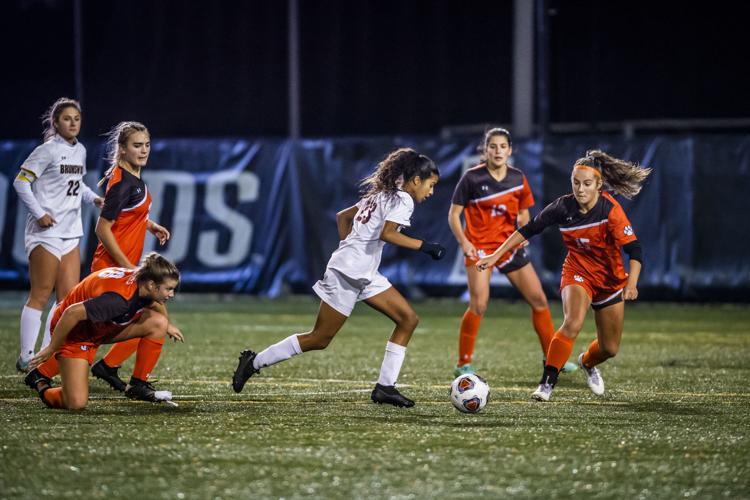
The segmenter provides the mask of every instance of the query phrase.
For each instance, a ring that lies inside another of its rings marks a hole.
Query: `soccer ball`
[[[451,401],[455,408],[464,413],[476,413],[482,410],[488,402],[490,394],[490,389],[485,379],[476,374],[467,374],[460,376],[453,381],[451,385]]]

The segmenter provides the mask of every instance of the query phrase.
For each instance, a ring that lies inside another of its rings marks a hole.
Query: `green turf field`
[[[560,498],[750,498],[750,308],[737,306],[628,305],[621,356],[602,365],[607,392],[601,399],[591,395],[580,372],[563,376],[549,404],[529,400],[540,374],[540,352],[525,305],[493,301],[480,333],[475,363],[492,388],[492,400],[480,415],[459,414],[447,400],[457,341],[457,326],[464,307],[455,301],[432,301],[414,305],[422,320],[409,348],[400,379],[403,392],[417,401],[417,406],[408,410],[371,404],[368,394],[377,376],[390,326],[389,321],[361,304],[327,351],[306,354],[266,370],[249,381],[242,394],[234,395],[229,386],[239,349],[259,349],[310,326],[318,305],[309,297],[268,302],[245,298],[182,297],[170,308],[188,343],[168,346],[157,369],[158,387],[172,390],[180,408],[128,401],[92,379],[90,407],[79,413],[47,410],[14,372],[21,294],[0,295],[0,436],[0,498],[224,498]],[[575,356],[593,338],[591,317],[574,350]],[[559,323],[560,303],[553,303],[553,314]]]

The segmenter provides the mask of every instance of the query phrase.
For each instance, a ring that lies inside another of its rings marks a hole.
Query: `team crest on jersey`
[[[86,345],[81,345],[80,348],[82,351],[86,351],[88,350],[88,346]]]
[[[573,277],[576,282],[582,283],[584,282],[584,278],[577,274],[573,276]]]
[[[631,226],[630,225],[626,225],[628,226],[625,226],[623,231],[626,236],[630,236],[633,235],[633,230]]]

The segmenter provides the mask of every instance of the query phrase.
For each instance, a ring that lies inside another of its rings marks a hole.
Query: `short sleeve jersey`
[[[51,228],[41,228],[31,214],[27,217],[26,234],[38,233],[55,238],[80,238],[83,234],[81,215],[81,209],[83,178],[86,173],[86,149],[79,141],[72,145],[58,135],[56,135],[33,150],[21,166],[21,170],[31,175],[34,179],[31,185],[32,191],[39,204],[45,212],[55,219],[56,223]]]
[[[53,332],[63,313],[70,306],[82,302],[87,312],[87,320],[81,322],[69,332],[66,342],[89,342],[97,344],[103,343],[140,318],[142,310],[152,302],[150,299],[144,299],[138,296],[138,287],[133,270],[121,268],[108,268],[92,273],[72,289],[56,310],[50,327]]]
[[[101,217],[114,222],[111,229],[116,240],[121,249],[131,263],[137,265],[142,255],[152,199],[150,194],[143,180],[135,176],[126,170],[118,166],[113,171],[108,181]],[[106,250],[100,240],[95,251],[91,267],[92,272],[108,267],[113,267],[118,265]]]
[[[534,198],[524,174],[518,169],[508,166],[506,176],[500,181],[494,180],[484,163],[465,172],[454,191],[452,204],[464,206],[465,228],[464,233],[467,239],[478,249],[493,250],[502,244],[516,229],[516,221],[520,210],[533,206]]]
[[[521,234],[527,238],[539,233],[549,226],[558,225],[568,252],[563,267],[588,278],[591,283],[603,289],[617,289],[628,279],[622,262],[621,247],[637,239],[631,224],[620,204],[608,192],[603,192],[594,207],[585,214],[581,213],[577,202],[572,194],[561,197],[550,204],[527,225],[520,229]]]
[[[364,198],[357,203],[358,210],[355,216],[352,229],[348,236],[342,241],[332,255],[328,263],[328,268],[333,269],[364,286],[370,283],[375,276],[379,267],[385,242],[379,239],[386,221],[394,222],[399,225],[399,230],[410,225],[410,220],[414,207],[414,202],[411,196],[402,190],[391,194],[385,193],[380,193]]]

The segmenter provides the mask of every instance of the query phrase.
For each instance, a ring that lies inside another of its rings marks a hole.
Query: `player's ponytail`
[[[62,97],[55,101],[52,105],[42,116],[42,124],[44,128],[43,133],[43,141],[45,142],[55,135],[57,132],[55,124],[59,119],[62,113],[66,108],[71,107],[75,108],[81,114],[81,107],[78,101],[66,97]]]
[[[411,179],[418,176],[422,179],[427,179],[434,175],[439,176],[439,170],[431,159],[424,155],[418,153],[410,148],[400,148],[387,155],[385,159],[381,161],[376,169],[372,174],[361,181],[361,185],[364,190],[363,196],[366,197],[383,192],[393,194],[407,182]]]
[[[120,148],[126,147],[128,139],[131,135],[137,132],[142,132],[150,136],[148,129],[141,123],[133,121],[125,121],[118,124],[111,129],[106,135],[106,159],[110,165],[103,178],[98,182],[98,186],[104,185],[114,170],[118,163],[120,152]]]
[[[168,278],[179,281],[180,277],[179,271],[175,265],[163,256],[155,252],[149,252],[142,260],[140,265],[135,272],[136,281],[140,284],[150,281],[154,281],[157,285],[162,283]]]
[[[631,199],[640,192],[643,183],[651,172],[651,168],[643,167],[636,163],[616,158],[600,150],[587,151],[586,156],[577,160],[574,165],[584,165],[595,169],[600,173],[606,189],[610,189],[626,198]]]

